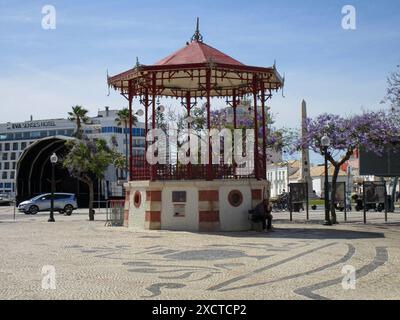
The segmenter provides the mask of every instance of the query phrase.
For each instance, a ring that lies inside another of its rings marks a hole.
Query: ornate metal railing
[[[144,158],[135,158],[133,162],[132,173],[132,180],[136,181],[147,180],[155,180],[159,181],[174,180],[206,180],[213,179],[217,180],[232,179],[255,178],[255,172],[254,163],[252,166],[248,164],[244,166],[239,166],[232,164],[226,164],[222,163],[218,165],[211,165],[211,173],[209,173],[209,166],[202,164],[157,164],[152,166],[146,162]],[[261,162],[259,168],[260,172],[263,172],[263,167]]]

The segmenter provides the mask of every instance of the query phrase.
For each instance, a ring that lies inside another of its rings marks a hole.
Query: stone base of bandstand
[[[270,186],[268,181],[259,181],[255,179],[242,180],[186,181],[132,181],[125,184],[126,193],[124,223],[126,227],[139,229],[152,230],[193,231],[191,232],[247,231],[252,229],[252,224],[248,212],[261,202],[264,198],[269,196]]]

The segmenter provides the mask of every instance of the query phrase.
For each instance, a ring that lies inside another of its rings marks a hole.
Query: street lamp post
[[[58,158],[56,154],[54,153],[53,153],[50,158],[50,160],[52,168],[52,172],[51,189],[51,201],[50,216],[48,222],[55,222],[54,215],[54,202],[55,184],[55,165],[58,161]]]
[[[325,220],[324,225],[328,226],[332,225],[332,223],[330,219],[329,200],[329,183],[328,178],[329,180],[328,169],[328,158],[327,156],[329,147],[331,142],[329,137],[326,134],[321,140],[321,144],[324,150],[325,170],[324,188],[325,202]]]

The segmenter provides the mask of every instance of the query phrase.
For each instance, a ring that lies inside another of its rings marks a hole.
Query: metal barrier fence
[[[109,201],[107,200],[103,200],[105,201],[93,201],[93,207],[96,211],[96,213],[103,213],[103,212],[107,213],[109,205]]]
[[[124,222],[124,212],[125,200],[111,200],[106,202],[108,202],[106,213],[106,226],[110,226],[117,227],[123,226]]]

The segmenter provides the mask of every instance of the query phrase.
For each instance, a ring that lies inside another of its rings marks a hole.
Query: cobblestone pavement
[[[149,231],[104,227],[104,215],[96,214],[97,222],[88,222],[86,214],[82,212],[69,217],[56,215],[56,224],[47,223],[47,214],[28,216],[17,213],[17,220],[13,221],[12,209],[0,206],[0,233],[2,242],[0,248],[0,299],[377,299],[400,299],[400,214],[390,214],[388,223],[384,223],[383,214],[368,213],[369,225],[364,225],[360,213],[349,213],[349,222],[333,227],[321,227],[322,212],[311,212],[311,222],[305,222],[304,214],[296,214],[294,223],[288,222],[288,213],[275,213],[275,232],[267,233],[244,232],[236,233],[203,234],[182,232]],[[56,271],[56,290],[42,290],[42,267],[46,265],[54,266]],[[341,271],[346,265],[356,268],[356,290],[345,290],[341,283],[345,276]]]

